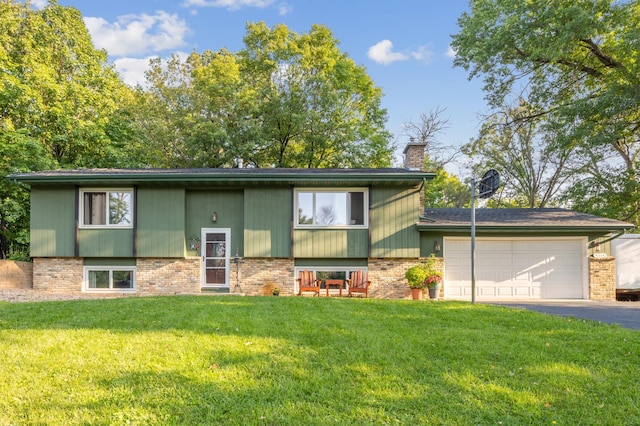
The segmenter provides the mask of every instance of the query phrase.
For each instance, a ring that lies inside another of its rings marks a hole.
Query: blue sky
[[[242,48],[246,22],[264,21],[269,27],[282,22],[297,33],[308,32],[314,23],[326,25],[340,42],[340,48],[358,64],[364,66],[376,85],[384,91],[383,106],[389,114],[388,129],[399,147],[404,147],[403,122],[418,121],[420,114],[436,108],[446,108],[443,116],[450,119],[450,127],[439,136],[442,145],[460,145],[476,135],[479,127],[478,115],[486,110],[479,80],[468,81],[466,72],[460,68],[453,68],[453,53],[450,48],[451,34],[458,32],[457,19],[468,7],[468,0],[169,0],[58,0],[59,5],[75,7],[80,10],[96,47],[105,49],[125,81],[132,84],[143,80],[143,74],[150,57],[167,57],[172,53],[188,54],[193,51],[228,49],[235,52]],[[31,0],[34,7],[43,7],[47,0]],[[395,156],[399,162],[401,157],[401,148]]]

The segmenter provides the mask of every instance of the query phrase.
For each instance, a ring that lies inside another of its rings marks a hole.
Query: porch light
[[[218,216],[217,212],[215,211],[212,213],[211,220],[214,224],[215,223],[217,222]]]
[[[434,251],[438,252],[442,249],[441,248],[439,241],[435,241],[434,244]]]

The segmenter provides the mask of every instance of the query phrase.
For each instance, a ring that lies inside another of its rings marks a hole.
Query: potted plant
[[[277,286],[275,286],[272,290],[273,297],[274,296],[279,296],[280,294],[281,289]]]
[[[422,299],[423,290],[426,285],[425,281],[427,277],[425,269],[422,265],[416,265],[411,267],[406,271],[405,276],[408,282],[411,289],[413,299],[418,300]]]
[[[436,267],[436,261],[433,255],[424,263],[425,279],[425,284],[429,291],[429,295],[431,299],[438,299],[443,278],[442,274]]]

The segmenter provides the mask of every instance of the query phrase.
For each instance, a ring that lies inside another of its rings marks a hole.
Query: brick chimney
[[[425,149],[427,144],[424,140],[416,141],[415,138],[410,138],[410,140],[403,152],[405,159],[405,168],[417,171],[424,171]],[[419,215],[424,214],[425,194],[425,189],[421,185],[420,189],[419,206]]]
[[[412,137],[403,152],[405,161],[405,168],[412,170],[417,170],[424,171],[424,166],[425,154],[426,142],[422,140],[418,141]]]

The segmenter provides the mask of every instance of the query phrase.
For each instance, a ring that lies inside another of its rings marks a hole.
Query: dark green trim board
[[[132,253],[133,257],[137,257],[138,247],[138,234],[137,230],[138,208],[138,186],[134,184],[133,191],[133,203],[132,222],[133,220],[132,227],[133,227],[132,232]]]
[[[76,184],[75,189],[75,217],[74,240],[74,256],[77,257],[79,256],[79,227],[80,221],[79,216],[80,194],[80,188]]]
[[[368,267],[368,259],[357,258],[347,259],[317,259],[302,258],[298,259],[295,259],[294,264],[295,267]]]
[[[136,266],[136,258],[120,258],[112,257],[110,258],[83,258],[83,266],[113,266],[117,267],[124,266]]]

